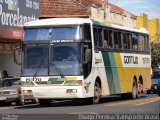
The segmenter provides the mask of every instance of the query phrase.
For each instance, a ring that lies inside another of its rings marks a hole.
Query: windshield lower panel
[[[24,45],[23,48],[23,59],[22,76],[49,76],[75,75],[81,75],[82,73],[82,54],[81,43],[66,43],[64,44],[59,44],[49,45],[43,44],[45,45],[40,44],[36,45]]]

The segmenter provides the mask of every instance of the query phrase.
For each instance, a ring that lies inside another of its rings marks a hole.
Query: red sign
[[[4,29],[0,29],[0,38],[4,38],[11,39],[21,40],[23,36],[23,30],[21,29],[17,29],[13,28],[15,29],[9,28],[2,28]]]

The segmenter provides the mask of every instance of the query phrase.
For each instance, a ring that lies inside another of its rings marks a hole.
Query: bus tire
[[[45,107],[47,107],[51,105],[52,100],[48,99],[40,99],[38,100],[40,105],[40,106]]]
[[[137,86],[137,98],[140,98],[141,97],[141,93],[143,93],[143,85],[141,81],[139,79]]]
[[[137,84],[135,80],[134,79],[132,87],[132,91],[129,95],[131,99],[136,99],[137,97]]]
[[[96,81],[95,85],[94,86],[94,96],[89,98],[85,98],[85,103],[88,104],[95,104],[99,103],[101,96],[101,90],[100,83]]]
[[[94,93],[93,100],[93,104],[95,104],[99,103],[101,96],[101,90],[100,83],[96,81],[94,87]]]

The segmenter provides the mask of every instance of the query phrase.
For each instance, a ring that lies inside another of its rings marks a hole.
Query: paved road
[[[5,113],[12,114],[39,114],[37,115],[42,117],[41,118],[45,115],[43,114],[72,114],[70,115],[77,114],[147,114],[159,114],[160,112],[160,97],[155,94],[145,95],[144,93],[140,99],[132,100],[122,100],[120,96],[114,96],[104,97],[101,102],[100,104],[92,105],[87,105],[82,101],[56,101],[49,107],[41,107],[37,104],[28,105],[24,106],[1,106],[0,109],[0,113],[3,114],[7,114]]]

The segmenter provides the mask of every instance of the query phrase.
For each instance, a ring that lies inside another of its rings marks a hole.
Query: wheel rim
[[[137,94],[138,99],[141,95],[142,90],[143,92],[142,84],[139,80],[138,85],[138,86],[137,90],[138,88],[137,93]]]

